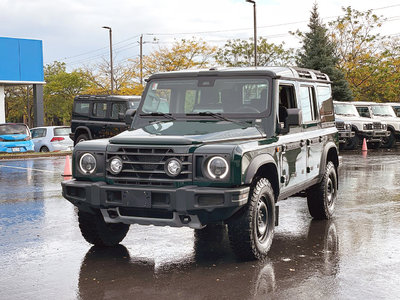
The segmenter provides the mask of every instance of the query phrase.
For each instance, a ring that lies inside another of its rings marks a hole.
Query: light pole
[[[113,94],[114,81],[113,76],[113,63],[112,46],[112,31],[111,27],[105,26],[101,27],[109,30],[109,34],[110,52],[110,62],[111,80],[111,94]]]
[[[257,66],[257,37],[256,20],[256,2],[253,0],[246,0],[246,2],[251,3],[253,4],[254,20],[254,66]]]

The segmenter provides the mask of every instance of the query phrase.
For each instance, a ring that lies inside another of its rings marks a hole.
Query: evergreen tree
[[[335,53],[335,46],[329,39],[326,29],[319,18],[318,7],[315,2],[311,12],[310,21],[308,25],[311,31],[306,33],[296,32],[302,39],[303,45],[296,59],[297,65],[300,67],[318,70],[328,75],[333,83],[332,88],[333,98],[336,100],[349,101],[353,98],[352,93],[342,71],[337,68],[338,59]]]

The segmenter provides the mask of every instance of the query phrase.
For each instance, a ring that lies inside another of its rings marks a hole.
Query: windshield
[[[335,114],[339,115],[352,116],[359,116],[358,112],[354,105],[350,104],[334,104]]]
[[[269,91],[269,79],[248,77],[249,78],[219,78],[202,77],[194,79],[182,79],[152,80],[149,84],[141,110],[142,115],[151,114],[189,114],[202,115],[203,112],[222,114],[250,114],[255,115],[268,110],[270,100]]]
[[[1,125],[0,126],[0,135],[5,135],[20,134],[29,135],[29,133],[26,125],[20,124],[3,124]]]
[[[59,128],[54,128],[54,136],[69,136],[69,133],[71,133],[71,128],[67,127],[63,127]]]
[[[396,116],[392,108],[388,106],[384,105],[373,105],[375,106],[371,106],[373,114],[377,116],[385,116],[396,117]]]

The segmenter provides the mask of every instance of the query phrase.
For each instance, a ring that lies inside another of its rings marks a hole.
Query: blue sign
[[[44,83],[43,62],[43,58],[42,41],[40,40],[22,39],[8,38],[0,37],[0,83]]]

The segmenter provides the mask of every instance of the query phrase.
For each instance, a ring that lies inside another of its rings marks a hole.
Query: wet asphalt
[[[243,262],[237,261],[230,249],[225,232],[220,232],[214,241],[205,242],[196,238],[192,229],[133,225],[120,246],[106,250],[92,247],[81,238],[74,206],[62,198],[60,185],[65,158],[51,158],[20,161],[0,161],[0,299],[361,299],[399,299],[400,293],[400,151],[377,150],[368,152],[365,158],[360,152],[342,153],[342,164],[339,183],[339,193],[335,217],[328,221],[313,221],[309,216],[305,198],[294,197],[280,202],[280,221],[268,259],[262,262],[257,261]]]

